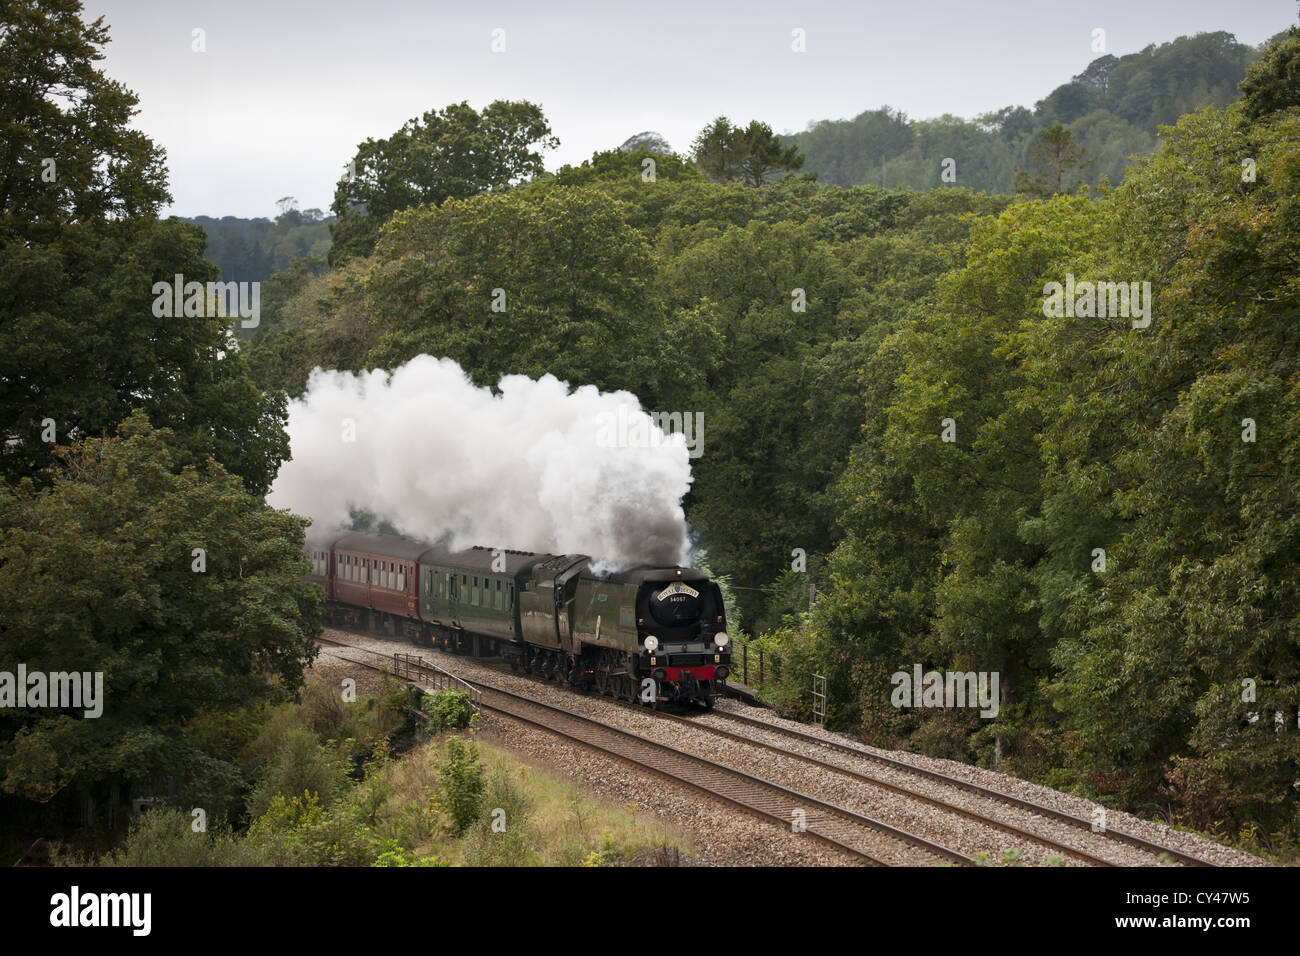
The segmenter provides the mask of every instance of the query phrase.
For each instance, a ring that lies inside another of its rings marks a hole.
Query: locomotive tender
[[[306,578],[325,588],[326,622],[404,637],[416,643],[479,656],[501,655],[514,668],[628,700],[694,702],[709,708],[730,670],[730,650],[721,591],[703,572],[685,568],[645,566],[610,575],[596,575],[586,555],[557,555],[481,548],[455,551],[397,535],[352,532],[333,539],[309,541],[306,550],[313,569]]]

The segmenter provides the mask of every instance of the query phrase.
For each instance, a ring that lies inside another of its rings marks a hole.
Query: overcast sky
[[[1105,51],[1120,56],[1183,35],[1223,29],[1254,45],[1296,22],[1296,0],[978,0],[974,2],[778,2],[771,0],[600,2],[439,2],[435,0],[216,0],[86,0],[86,20],[103,14],[112,35],[103,68],[141,98],[137,125],[166,150],[175,215],[274,216],[276,199],[292,194],[303,208],[328,209],[337,179],[361,140],[389,135],[413,116],[463,100],[480,109],[495,99],[526,99],[540,104],[562,145],[544,156],[548,168],[580,162],[642,130],[656,130],[683,152],[702,126],[720,113],[739,123],[761,118],[779,132],[800,131],[812,120],[847,118],[888,103],[917,119],[950,113],[968,118],[1012,103],[1030,106],[1099,55],[1092,50],[1094,28],[1105,30]],[[795,29],[806,32],[806,53],[791,51]],[[203,29],[206,52],[193,52],[193,30]],[[493,53],[493,30],[504,30],[505,52]]]

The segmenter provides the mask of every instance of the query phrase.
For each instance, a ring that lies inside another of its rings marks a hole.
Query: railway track
[[[1089,833],[1091,837],[1123,843],[1151,854],[1158,863],[1163,859],[1187,866],[1211,867],[1218,865],[1187,853],[1113,828],[1094,829],[1092,821],[957,777],[845,743],[727,711],[714,710],[707,715],[741,727],[757,729],[832,753],[848,755],[910,776],[936,782],[1009,807],[1062,823]],[[658,719],[682,723],[770,753],[815,766],[867,786],[932,806],[944,813],[950,813],[1095,866],[1118,866],[1115,862],[1040,833],[901,784],[891,782],[734,730],[727,730],[660,710],[654,711],[621,701],[605,701],[641,713],[653,713]],[[550,684],[539,678],[516,674],[519,678]],[[790,825],[789,814],[779,822]],[[485,688],[489,686],[476,681],[468,682]],[[496,693],[511,693],[495,687]],[[730,772],[744,774],[729,767]]]
[[[879,778],[749,736],[702,724],[692,719],[659,711],[658,719],[676,722],[726,738],[742,744],[815,766],[877,790],[882,790],[935,807],[940,810],[1004,832],[1019,839],[1038,844],[1096,866],[1118,866],[1114,862],[1016,825]],[[620,704],[631,709],[638,709],[634,705]],[[722,712],[714,711],[712,716],[723,716]]]
[[[848,854],[869,865],[896,866],[900,861],[973,866],[976,861],[960,852],[887,823],[752,775],[550,704],[546,704],[480,680],[461,678],[481,692],[480,707],[542,729],[681,785],[754,816],[809,837]],[[385,659],[378,652],[325,638],[319,642],[347,648]],[[380,664],[351,657],[341,659],[375,670],[389,670]]]
[[[714,709],[707,716],[764,731],[828,750],[867,760],[887,768],[947,785],[995,802],[1060,822],[1105,840],[1126,844],[1151,854],[1158,863],[1160,856],[1185,866],[1214,867],[1218,865],[1165,845],[1113,828],[1095,829],[1091,821],[1036,802],[862,748],[731,712]],[[740,743],[813,765],[870,786],[916,800],[1094,865],[1111,867],[1119,864],[1047,836],[904,786],[896,784],[766,741],[703,724],[696,720],[660,710],[655,712],[658,718],[708,730]],[[619,701],[610,702],[641,713],[645,708]]]
[[[831,751],[845,754],[911,775],[920,777],[962,790],[990,800],[1053,819],[1112,841],[1123,843],[1148,852],[1157,857],[1163,856],[1187,866],[1214,867],[1219,865],[1187,853],[1114,828],[1094,829],[1092,822],[1081,817],[951,775],[925,768],[863,748],[734,713],[715,709],[710,715],[733,723],[759,729]],[[929,799],[906,788],[899,789],[920,799]],[[1061,846],[1062,851],[1087,856],[1080,851]],[[825,764],[838,772],[849,772],[833,765]],[[781,752],[799,756],[782,748],[774,748]],[[1000,826],[995,821],[985,820],[989,825]],[[1036,835],[1035,840],[1043,841],[1047,839]],[[818,763],[817,758],[803,757]],[[755,745],[764,746],[762,742],[754,741]]]

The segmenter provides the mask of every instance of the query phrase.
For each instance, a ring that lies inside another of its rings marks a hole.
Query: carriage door
[[[449,619],[452,624],[459,625],[459,610],[460,578],[455,572],[447,572],[447,595],[449,610]]]
[[[573,628],[574,607],[579,580],[579,574],[582,564],[557,577],[554,594],[555,606],[556,637],[560,646],[570,653],[574,653]]]

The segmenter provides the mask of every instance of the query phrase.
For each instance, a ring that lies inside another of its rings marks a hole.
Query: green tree
[[[1299,547],[1293,505],[1300,451],[1292,423],[1300,412],[1296,384],[1295,301],[1284,291],[1297,281],[1294,256],[1300,119],[1294,111],[1264,113],[1250,122],[1243,107],[1188,115],[1170,132],[1165,146],[1115,194],[1122,211],[1114,226],[1113,270],[1147,275],[1161,291],[1149,330],[1113,328],[1070,346],[1060,337],[1043,343],[1043,364],[1075,397],[1052,417],[1050,437],[1053,460],[1087,459],[1088,466],[1072,468],[1085,482],[1063,475],[1049,513],[1075,524],[1061,506],[1074,484],[1099,490],[1091,495],[1072,494],[1077,511],[1109,523],[1108,568],[1094,602],[1074,602],[1075,627],[1063,636],[1054,656],[1062,672],[1053,689],[1084,747],[1079,763],[1132,797],[1171,794],[1183,819],[1199,827],[1252,820],[1297,831],[1299,797],[1292,786],[1300,766],[1300,737],[1295,732],[1300,694],[1300,662],[1295,625],[1300,608]],[[1233,157],[1251,155],[1268,174],[1245,185]]]
[[[1248,119],[1257,119],[1268,113],[1300,106],[1300,29],[1292,27],[1285,35],[1271,43],[1260,60],[1249,68],[1240,86],[1245,114]]]
[[[758,186],[782,174],[790,174],[802,167],[804,160],[796,145],[784,145],[767,124],[753,119],[747,127],[732,126],[726,117],[718,117],[698,135],[692,146],[692,157],[701,170],[713,180],[723,182],[738,179],[751,186]]]
[[[1070,181],[1094,161],[1085,159],[1085,151],[1075,143],[1072,133],[1058,123],[1039,132],[1028,148],[1026,155],[1028,171],[1017,169],[1015,191],[1042,197],[1047,197],[1069,191]]]
[[[301,580],[308,566],[302,554],[306,520],[266,507],[218,464],[181,467],[168,430],[154,430],[139,411],[122,424],[118,437],[88,440],[60,450],[48,485],[38,489],[29,479],[0,490],[0,661],[25,664],[29,671],[102,673],[102,716],[88,719],[76,710],[6,708],[0,714],[0,786],[4,791],[44,802],[68,786],[175,776],[186,780],[192,791],[226,790],[240,772],[233,753],[197,730],[199,721],[294,695],[303,682],[303,669],[313,658],[321,616],[319,588]]]
[[[158,424],[171,426],[195,464],[214,456],[256,492],[265,491],[288,450],[282,403],[257,391],[235,346],[229,318],[154,315],[155,282],[214,280],[217,271],[202,258],[205,241],[201,229],[172,219],[159,223],[155,214],[167,196],[162,154],[142,133],[128,128],[137,98],[94,67],[108,38],[100,20],[84,25],[74,0],[11,0],[6,6],[0,44],[0,276],[0,473],[9,479],[37,474],[49,460],[51,427],[62,442],[72,435],[105,435],[137,405]]]
[[[464,102],[428,112],[411,120],[387,139],[368,139],[360,145],[347,172],[337,185],[332,209],[339,219],[331,228],[330,265],[337,265],[353,257],[368,255],[374,248],[381,226],[396,212],[424,204],[438,205],[448,198],[464,198],[544,172],[539,149],[552,149],[559,145],[539,107],[529,102],[496,100],[480,113]]]

